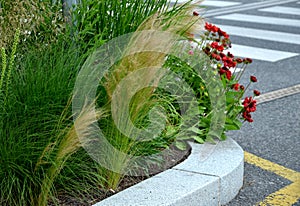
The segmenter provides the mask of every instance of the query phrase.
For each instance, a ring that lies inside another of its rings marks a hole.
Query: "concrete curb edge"
[[[244,162],[244,153],[241,147],[229,137],[227,140],[219,142],[218,144],[214,145],[208,143],[202,144],[190,143],[192,151],[189,157],[181,163],[172,168],[158,174],[141,182],[95,204],[92,206],[181,206],[207,206],[222,205],[227,203],[233,199],[238,193],[243,184]]]

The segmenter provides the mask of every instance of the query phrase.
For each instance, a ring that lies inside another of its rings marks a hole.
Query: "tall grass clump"
[[[75,191],[79,193],[84,189],[77,179],[77,189],[73,184],[74,181],[69,180],[81,175],[72,175],[78,173],[86,176],[85,179],[89,179],[89,169],[85,172],[80,168],[90,168],[79,165],[85,165],[89,162],[93,165],[92,160],[84,153],[79,156],[74,156],[81,146],[75,133],[72,118],[72,114],[69,106],[76,75],[80,67],[82,60],[75,47],[63,39],[58,43],[52,44],[42,50],[32,47],[15,62],[15,69],[11,70],[11,81],[8,95],[5,100],[6,104],[1,106],[0,115],[1,120],[0,137],[0,192],[0,205],[46,205],[49,200],[56,201],[55,197],[60,191],[55,185],[55,180],[60,181],[61,190],[66,190],[71,187]],[[74,167],[69,165],[69,171],[64,173],[65,177],[58,178],[67,161],[72,156],[77,162]],[[85,126],[89,124],[87,116],[85,113],[79,120]],[[92,184],[93,180],[88,180]]]
[[[99,46],[99,41],[106,41],[124,34],[130,33],[135,31],[143,21],[160,10],[165,9],[169,4],[167,0],[148,0],[150,1],[121,0],[123,1],[115,0],[110,1],[102,0],[97,1],[93,0],[82,0],[80,5],[79,3],[73,13],[74,15],[74,22],[76,22],[75,26],[77,31],[77,36],[79,40],[89,47],[95,46]]]

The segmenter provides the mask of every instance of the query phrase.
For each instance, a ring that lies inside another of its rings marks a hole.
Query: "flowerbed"
[[[167,0],[160,0],[144,3],[132,1],[85,1],[73,11],[74,25],[63,23],[60,30],[57,26],[55,32],[47,32],[47,25],[51,28],[56,25],[38,11],[35,15],[40,17],[29,21],[39,21],[29,25],[16,26],[14,40],[9,34],[0,44],[7,47],[2,49],[1,59],[0,98],[1,103],[0,112],[0,180],[0,205],[43,205],[59,203],[58,198],[62,196],[71,197],[82,197],[91,192],[96,195],[104,196],[108,192],[116,192],[125,176],[149,176],[163,170],[167,164],[164,159],[175,147],[184,151],[180,153],[183,158],[188,152],[186,141],[191,140],[201,143],[208,141],[215,142],[226,139],[226,131],[240,129],[243,121],[253,122],[251,113],[256,111],[256,101],[254,97],[244,97],[245,92],[251,83],[257,81],[256,77],[251,76],[248,85],[240,85],[240,80],[246,67],[253,61],[248,58],[239,58],[226,51],[231,45],[229,35],[216,26],[206,22],[202,18],[195,10],[196,5],[190,1],[184,4],[169,8]],[[61,3],[46,7],[47,3],[27,2],[28,8],[46,9],[45,14],[52,13],[61,23]],[[8,17],[10,9],[17,5],[5,1],[2,5],[2,20],[16,22]],[[16,16],[26,23],[29,17],[22,13]],[[111,65],[103,74],[97,72],[107,64]],[[95,88],[89,85],[93,80],[97,83]],[[43,39],[38,38],[41,33],[48,35]],[[200,34],[200,40],[194,38],[194,34]],[[254,96],[258,96],[260,91],[254,90]],[[235,72],[239,66],[243,72]]]

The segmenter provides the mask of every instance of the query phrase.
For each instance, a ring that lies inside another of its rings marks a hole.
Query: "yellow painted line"
[[[244,152],[245,163],[246,162],[253,165],[254,165],[263,169],[274,173],[280,176],[293,182],[294,183],[292,183],[269,195],[261,202],[260,202],[255,205],[262,206],[290,206],[295,203],[300,199],[300,173],[290,169],[284,167],[280,165],[264,159],[250,153],[246,152]]]
[[[246,152],[244,152],[245,157],[245,161],[250,164],[252,164],[259,167],[263,169],[274,173],[291,181],[294,182],[300,181],[300,173],[293,170],[289,169],[277,164],[259,157],[250,153]]]
[[[256,205],[263,206],[290,206],[298,201],[299,198],[300,200],[300,182],[295,182],[273,193],[268,196],[261,202]]]

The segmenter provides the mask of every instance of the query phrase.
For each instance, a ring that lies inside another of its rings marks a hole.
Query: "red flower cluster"
[[[210,44],[211,48],[217,49],[216,50],[221,52],[225,49],[224,48],[221,44],[220,46],[218,42],[213,42]]]
[[[231,79],[232,75],[229,69],[231,68],[235,68],[238,64],[244,63],[245,64],[250,63],[253,61],[249,58],[242,59],[240,58],[235,58],[234,55],[229,52],[226,53],[228,54],[224,54],[223,51],[231,47],[231,43],[229,37],[229,35],[218,27],[212,24],[206,22],[205,24],[206,34],[208,38],[208,40],[212,41],[212,43],[208,43],[203,49],[203,50],[211,59],[215,61],[216,64],[221,63],[219,69],[219,74],[221,75],[225,74],[226,78],[229,80]]]
[[[218,71],[221,76],[223,75],[227,79],[228,85],[231,85],[231,89],[237,91],[240,99],[245,91],[249,86],[249,85],[245,88],[244,86],[239,84],[236,80],[239,80],[240,76],[235,80],[236,76],[229,70],[236,68],[238,64],[242,64],[241,68],[245,69],[246,65],[252,63],[252,58],[238,58],[234,57],[234,55],[229,52],[225,53],[225,51],[231,47],[231,43],[229,37],[229,35],[218,27],[212,24],[205,22],[205,40],[209,41],[209,43],[204,44],[203,48],[202,48],[205,54],[210,57],[210,58],[217,67]],[[244,107],[242,111],[242,116],[245,120],[249,122],[253,122],[251,115],[251,113],[256,111],[256,100],[253,99],[253,97],[246,97],[242,103],[243,107]],[[254,76],[250,76],[250,82],[249,84],[253,82],[257,82],[257,78]],[[260,92],[257,90],[253,90],[254,96],[259,96]]]
[[[243,102],[244,110],[242,115],[245,120],[249,122],[253,122],[253,120],[250,113],[256,111],[256,102],[257,104],[256,100],[255,100],[251,97],[246,97]]]
[[[207,21],[205,24],[205,29],[210,32],[217,33],[220,35],[218,36],[222,36],[227,39],[229,38],[229,36],[226,32],[222,30],[218,27],[212,24],[209,24]]]

